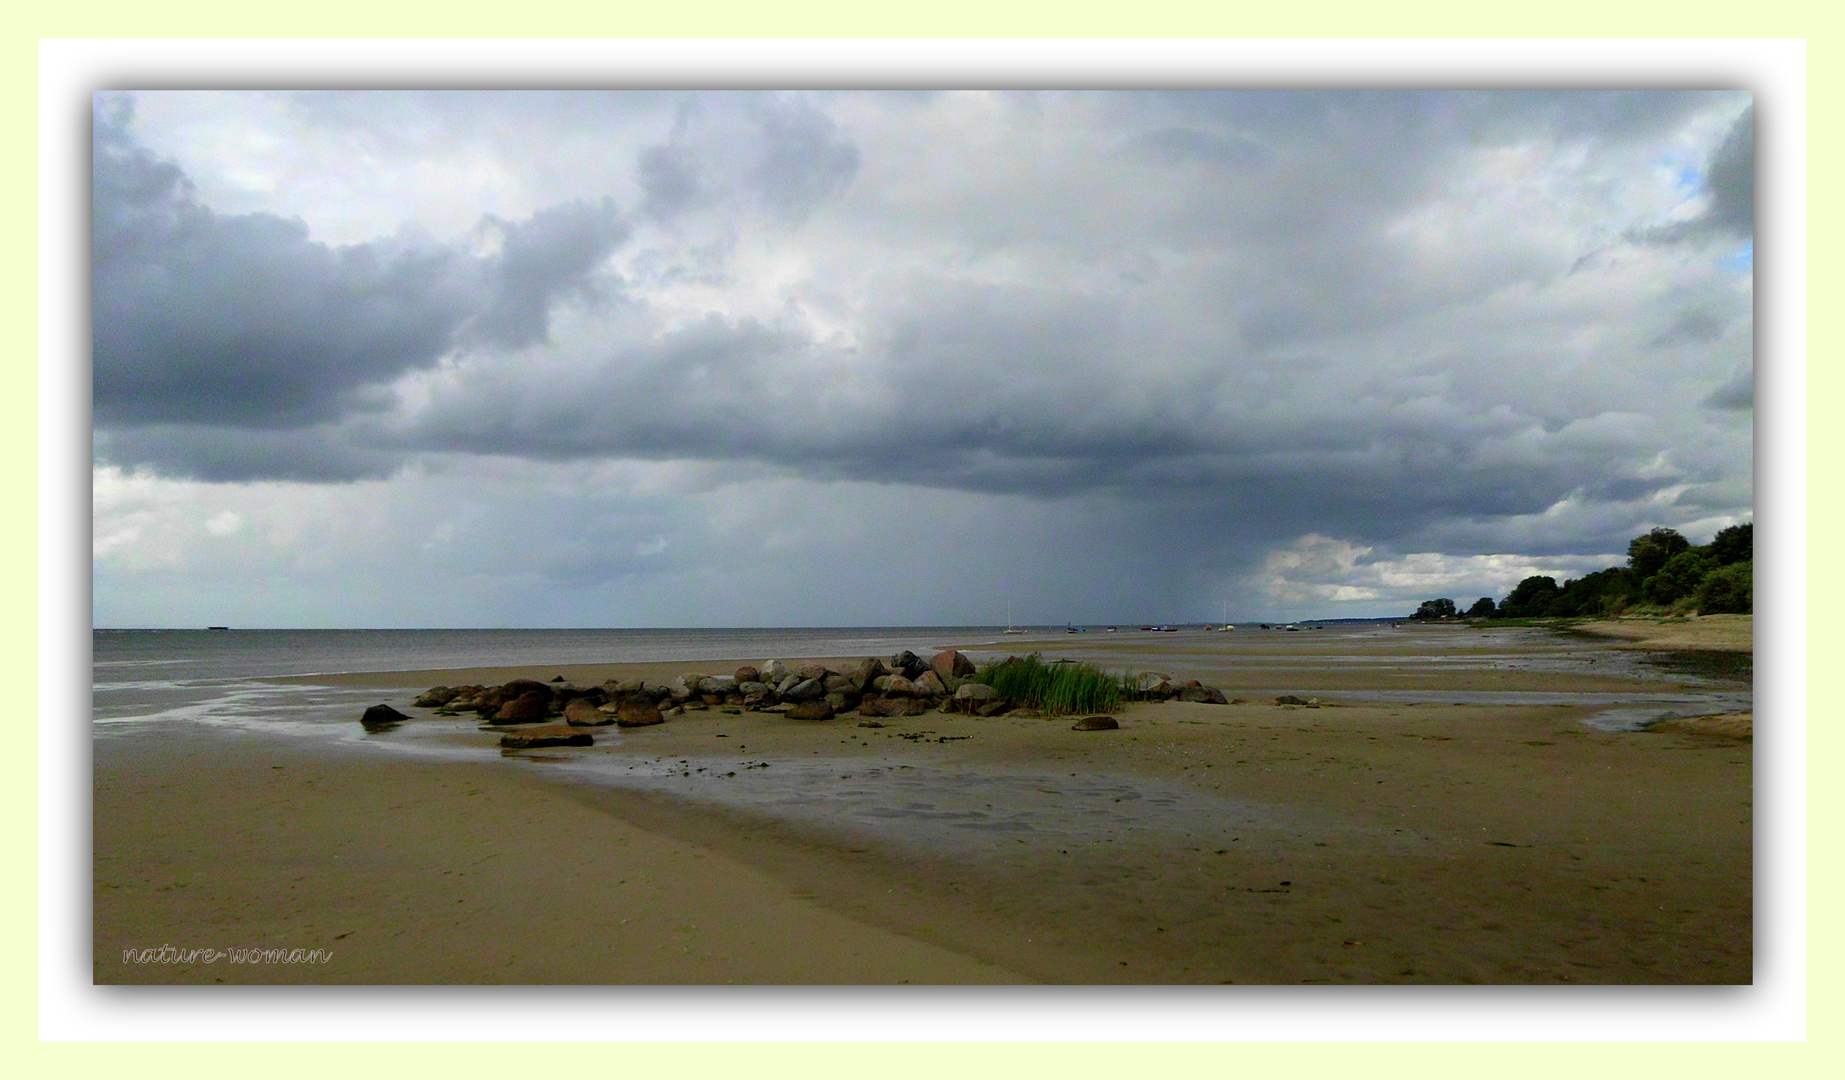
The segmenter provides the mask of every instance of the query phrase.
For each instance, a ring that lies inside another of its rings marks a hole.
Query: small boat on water
[[[208,626],[205,630],[212,631],[229,631],[229,626]]]
[[[1006,629],[1003,633],[1008,634],[1021,634],[1025,632],[1021,629],[1017,628],[1013,625],[1013,615],[1011,603],[1009,601],[1008,610],[1008,625]]]

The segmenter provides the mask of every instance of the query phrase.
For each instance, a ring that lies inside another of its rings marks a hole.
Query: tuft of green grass
[[[972,680],[991,686],[999,697],[1016,705],[1038,709],[1052,715],[1113,712],[1138,696],[1136,681],[1129,675],[1112,675],[1090,665],[1067,661],[1045,662],[1040,654],[1035,653],[1025,657],[1016,657],[979,669]]]

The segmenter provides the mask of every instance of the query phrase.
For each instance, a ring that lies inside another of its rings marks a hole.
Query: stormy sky
[[[974,624],[1087,623],[1402,615],[1426,597],[1500,597],[1530,572],[1568,577],[1620,561],[1628,537],[1663,524],[1698,540],[1752,516],[1754,115],[1741,92],[1185,91],[1150,92],[106,92],[92,112],[93,612],[97,626],[724,626]]]

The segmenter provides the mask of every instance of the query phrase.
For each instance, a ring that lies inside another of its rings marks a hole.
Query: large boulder
[[[439,708],[447,705],[459,695],[459,690],[441,685],[428,690],[414,700],[413,705],[420,708]]]
[[[874,717],[896,717],[920,715],[927,710],[927,704],[920,698],[866,697],[860,703],[858,711],[861,716]]]
[[[804,702],[822,697],[826,691],[820,681],[810,678],[801,681],[786,689],[780,691],[780,696],[785,700],[796,702]]]
[[[696,688],[698,693],[702,695],[724,695],[732,689],[733,685],[728,681],[705,675],[698,680]]]
[[[847,689],[827,693],[822,700],[831,706],[835,713],[841,713],[849,711],[857,707],[862,696],[855,691]]]
[[[785,716],[790,719],[800,720],[821,721],[832,719],[835,714],[834,707],[822,698],[798,703],[786,711]]]
[[[733,680],[740,688],[743,684],[761,681],[761,673],[756,667],[749,665],[744,665],[737,668],[733,675]]]
[[[849,689],[856,689],[847,676],[835,673],[829,673],[821,680],[824,690],[829,693]]]
[[[823,681],[830,672],[823,663],[812,660],[803,660],[793,665],[792,672],[805,680]]]
[[[506,695],[506,700],[512,700],[529,693],[537,693],[548,703],[553,696],[553,689],[550,685],[535,680],[522,678],[509,681],[501,686],[500,690]]]
[[[690,672],[681,674],[672,681],[670,688],[675,699],[683,699],[695,696],[699,693],[699,683],[708,677],[701,673]]]
[[[978,683],[964,683],[954,693],[954,698],[958,701],[978,703],[994,700],[997,696],[996,691],[990,686]]]
[[[949,649],[936,654],[930,662],[930,666],[945,684],[949,678],[965,678],[975,674],[975,665],[964,655],[957,650]]]
[[[558,725],[548,725],[515,732],[509,732],[501,736],[500,745],[508,749],[528,749],[559,746],[593,746],[594,740],[591,734],[576,728]]]
[[[664,722],[664,717],[654,703],[639,699],[630,699],[618,705],[615,721],[620,727],[632,727],[656,725]]]
[[[517,698],[503,704],[494,715],[493,722],[499,724],[524,724],[539,723],[549,717],[549,699],[535,692],[528,691]]]
[[[792,673],[786,665],[780,660],[770,660],[759,666],[759,677],[763,682],[775,685],[789,677]]]
[[[387,730],[408,719],[407,715],[400,712],[387,704],[380,704],[369,707],[365,710],[360,719],[361,724],[368,730]]]
[[[925,672],[913,683],[922,695],[933,698],[937,698],[947,695],[949,691],[936,671],[930,670]]]
[[[1179,697],[1181,701],[1216,704],[1228,704],[1228,700],[1221,690],[1214,688],[1202,686],[1188,686],[1180,692]]]
[[[886,696],[901,697],[914,697],[921,696],[922,692],[915,682],[901,675],[891,675],[882,687],[882,691]]]
[[[889,673],[882,661],[874,657],[868,657],[848,667],[844,674],[852,683],[854,688],[863,692],[876,678]]]
[[[614,722],[616,717],[602,710],[597,704],[586,697],[578,697],[568,702],[565,706],[562,715],[568,726],[603,726]]]
[[[800,676],[791,673],[782,678],[775,686],[775,692],[777,696],[785,698],[791,689],[804,681]]]
[[[903,650],[889,657],[888,666],[892,673],[905,674],[911,669],[921,666],[926,666],[914,652],[909,650]]]

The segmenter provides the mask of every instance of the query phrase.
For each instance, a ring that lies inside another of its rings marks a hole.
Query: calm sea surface
[[[897,628],[896,627],[803,629],[449,630],[97,630],[93,632],[93,717],[99,734],[119,725],[163,721],[192,721],[285,730],[305,724],[350,723],[360,710],[379,699],[379,690],[280,684],[266,681],[281,676],[500,666],[696,661],[854,655],[886,656],[904,649],[918,651],[995,638],[996,627]]]
[[[355,736],[354,718],[368,705],[400,696],[378,689],[272,682],[282,676],[513,666],[785,659],[824,656],[886,656],[907,648],[923,654],[952,645],[968,649],[979,660],[1009,652],[1041,651],[1054,658],[1062,646],[1082,643],[1074,655],[1112,669],[1144,666],[1196,670],[1200,678],[1227,659],[1207,651],[1212,643],[1230,640],[1196,632],[1069,635],[1041,630],[1009,638],[994,627],[861,627],[853,628],[552,630],[99,630],[93,632],[93,720],[99,737],[162,722],[186,722],[279,733]],[[1662,717],[1749,709],[1752,697],[1747,671],[1661,670],[1659,654],[1640,654],[1537,629],[1500,635],[1505,653],[1452,646],[1473,643],[1459,634],[1402,635],[1386,622],[1326,626],[1307,635],[1255,630],[1238,633],[1235,667],[1257,671],[1270,664],[1300,665],[1303,646],[1325,670],[1378,663],[1603,673],[1662,683],[1658,693],[1373,690],[1354,695],[1372,700],[1465,702],[1471,704],[1592,704],[1606,707],[1597,726],[1616,730]],[[1375,655],[1379,642],[1413,643],[1407,654]],[[1276,692],[1316,692],[1317,687],[1287,685]],[[1157,659],[1143,652],[1150,643],[1160,647]]]

